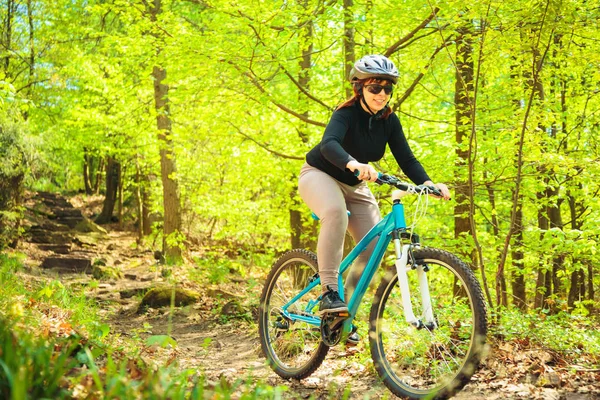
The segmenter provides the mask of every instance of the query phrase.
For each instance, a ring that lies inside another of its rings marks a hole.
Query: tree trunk
[[[353,10],[354,0],[343,0],[344,20],[344,34],[343,38],[344,48],[344,78],[343,80],[347,99],[353,96],[353,91],[350,85],[346,84],[346,80],[349,78],[351,70],[355,62],[355,33],[354,22],[355,20]]]
[[[167,72],[161,65],[154,65],[152,73],[154,84],[154,96],[159,143],[160,143],[161,176],[163,191],[163,253],[169,263],[178,263],[182,260],[181,225],[181,209],[178,182],[176,176],[176,163],[171,138],[172,126],[168,93],[170,87],[165,83]],[[154,0],[148,6],[151,22],[157,22],[158,16],[162,11],[162,0]],[[157,56],[161,53],[162,49],[158,46],[156,50]]]
[[[83,176],[85,191],[87,195],[91,195],[93,193],[92,189],[91,180],[91,158],[86,148],[84,148],[84,159],[83,172]]]
[[[96,168],[92,168],[91,171],[93,171],[94,178],[93,191],[94,194],[98,194],[101,185],[102,177],[103,176],[102,172],[104,169],[104,158],[96,158],[98,162],[98,164]],[[92,163],[91,163],[93,166],[93,162],[94,158],[91,159]]]
[[[27,93],[30,98],[33,97],[33,93],[35,78],[35,50],[34,31],[33,8],[33,4],[32,0],[27,0],[27,17],[29,33],[29,51],[28,64],[29,72],[27,89]],[[29,114],[29,110],[26,108],[22,113],[24,120],[28,120]]]
[[[547,296],[549,296],[550,292],[546,283],[547,279],[547,269],[544,263],[540,262],[537,275],[534,304],[534,308],[539,309],[543,308],[545,304]],[[548,230],[548,224],[547,213],[545,212],[546,208],[544,207],[538,211],[538,227],[541,232],[540,235],[540,240],[543,240],[544,232]],[[544,196],[540,191],[537,194],[538,203],[543,200]],[[540,176],[543,176],[540,172]]]
[[[471,235],[471,231],[469,213],[470,209],[468,196],[470,191],[464,171],[466,171],[470,154],[467,149],[468,136],[471,129],[470,125],[471,117],[471,93],[473,93],[473,80],[474,72],[472,39],[468,27],[464,26],[459,29],[459,39],[456,44],[456,57],[455,102],[455,120],[456,124],[455,135],[456,145],[455,192],[456,204],[454,208],[454,235],[456,239],[462,239],[466,242],[465,238]],[[462,256],[472,262],[474,257],[473,248],[462,252]]]
[[[123,171],[124,167],[120,168],[119,167],[118,186],[118,211],[119,229],[123,229],[124,225],[123,224]]]
[[[571,273],[570,280],[571,285],[570,286],[568,294],[568,299],[567,301],[569,310],[574,310],[576,302],[581,301],[585,299],[585,272],[581,269],[577,269]]]
[[[517,199],[518,202],[515,221],[514,231],[515,239],[513,245],[513,249],[511,253],[514,270],[512,276],[512,282],[513,304],[518,308],[525,311],[527,307],[526,296],[526,282],[523,273],[524,268],[523,239],[523,224],[522,197]],[[521,78],[521,72],[518,63],[515,61],[511,66],[511,77],[516,85],[521,84],[516,80]],[[515,121],[520,109],[520,99],[515,99],[511,102],[514,109]]]
[[[571,289],[569,293],[569,308],[572,309],[576,300],[594,300],[593,273],[593,265],[588,260],[588,269],[584,268],[586,259],[573,258],[573,264],[582,263],[579,276],[572,275],[571,282]],[[582,230],[584,221],[582,217],[586,209],[586,207],[583,201],[578,201],[570,191],[567,195],[570,213],[571,223],[571,229],[576,230]],[[593,313],[593,303],[585,306]],[[577,166],[576,173],[580,173],[583,169]],[[578,183],[577,187],[582,190],[582,185]],[[587,286],[586,283],[586,270],[587,272]]]
[[[588,270],[587,291],[587,299],[593,301],[595,296],[594,283],[594,273],[593,266],[590,262],[587,269]],[[589,307],[591,313],[594,313],[595,309],[594,303],[592,303]],[[585,282],[581,284],[585,285]]]
[[[136,226],[137,235],[138,237],[136,241],[139,245],[143,244],[144,240],[143,221],[143,211],[144,205],[142,200],[141,185],[141,176],[139,162],[136,156],[136,163],[135,186],[136,212],[137,225]]]
[[[290,216],[291,234],[291,242],[292,248],[309,248],[314,250],[316,247],[314,236],[307,235],[304,231],[304,227],[309,225],[308,216],[302,214],[297,194],[297,187],[295,184],[290,194],[292,201],[292,205],[289,211]],[[299,64],[300,70],[298,78],[298,82],[299,86],[308,92],[310,84],[310,71],[312,59],[312,54],[314,49],[313,42],[313,27],[312,23],[306,23],[301,32],[300,37],[301,58]],[[301,115],[307,119],[309,118],[308,103],[303,93],[299,93],[299,100]],[[300,129],[298,133],[301,140],[304,144],[308,143],[308,136],[304,129]],[[308,2],[306,0],[299,2],[305,10],[308,6]],[[291,179],[298,180],[295,174]]]
[[[14,14],[15,14],[17,5],[14,0],[7,0],[6,3],[6,16],[5,16],[1,39],[3,47],[3,52],[5,55],[1,62],[4,71],[5,79],[10,80],[5,78],[10,78],[12,75],[10,71],[10,61],[12,53],[11,51],[12,45],[12,35]]]
[[[524,311],[527,309],[526,294],[526,286],[525,277],[523,273],[524,269],[523,238],[523,214],[521,206],[520,204],[516,214],[515,225],[515,239],[512,250],[512,262],[515,269],[513,273],[512,284],[513,302],[516,307]]]
[[[151,207],[150,204],[150,195],[148,187],[144,184],[141,188],[142,208],[142,231],[145,236],[150,235],[152,232]],[[144,180],[145,184],[149,180]]]
[[[163,203],[164,213],[163,236],[163,251],[169,262],[178,262],[182,257],[182,253],[181,248],[178,244],[171,241],[172,236],[180,234],[181,224],[180,203],[179,196],[178,183],[175,176],[176,172],[175,156],[172,149],[171,134],[171,125],[168,94],[169,86],[163,83],[166,78],[166,71],[162,68],[158,66],[154,66],[152,74],[154,79],[154,90],[155,106],[157,114],[157,127],[159,131],[158,137],[161,144],[160,156],[161,162],[161,177],[163,189]]]
[[[527,87],[530,91],[529,95],[526,101],[525,111],[518,139],[517,148],[515,159],[516,170],[515,187],[512,197],[512,205],[511,209],[509,230],[504,242],[504,246],[502,251],[498,268],[498,275],[504,271],[510,245],[515,229],[518,211],[521,207],[520,201],[521,195],[522,178],[523,174],[525,134],[528,127],[529,116],[532,110],[532,106],[536,98],[541,102],[543,99],[543,89],[540,77],[540,73],[546,52],[540,53],[539,49],[533,46],[531,51],[532,59],[532,68],[530,72],[525,71],[524,76],[528,77]],[[549,292],[541,293],[543,284],[545,287],[549,283],[542,275],[538,275],[537,288],[541,291],[536,293],[536,303],[540,296],[546,296]],[[522,39],[524,45],[529,46],[532,41],[529,36],[525,37],[524,30],[521,31],[523,35]],[[537,38],[532,42],[539,44],[542,36],[542,30],[537,31]]]
[[[290,194],[292,205],[289,212],[290,217],[291,239],[291,249],[303,248],[303,244],[302,237],[303,227],[301,211],[299,211],[300,203],[297,198],[297,186],[295,185]],[[295,175],[292,179],[298,179]]]
[[[103,207],[101,212],[95,220],[96,224],[103,224],[110,223],[112,220],[113,213],[116,202],[119,183],[120,165],[112,156],[107,156],[106,179],[106,188],[105,199],[103,203]]]

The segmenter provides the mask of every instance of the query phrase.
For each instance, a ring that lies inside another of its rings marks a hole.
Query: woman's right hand
[[[354,172],[358,171],[357,178],[361,180],[367,181],[371,181],[373,182],[377,180],[379,173],[370,165],[361,163],[355,160],[353,160],[347,163],[346,168]]]

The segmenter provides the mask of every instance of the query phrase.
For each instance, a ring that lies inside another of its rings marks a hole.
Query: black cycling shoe
[[[357,327],[354,325],[352,325],[352,330],[348,337],[346,341],[346,345],[349,346],[355,346],[359,343],[361,338],[359,334],[357,332]]]
[[[318,315],[322,315],[326,313],[348,312],[348,309],[346,303],[342,301],[337,291],[331,290],[328,286],[328,291],[324,294],[320,303]]]

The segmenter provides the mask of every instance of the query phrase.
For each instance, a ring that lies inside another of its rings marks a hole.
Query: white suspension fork
[[[423,320],[418,319],[414,314],[412,305],[407,273],[408,267],[407,268],[409,250],[412,245],[406,244],[401,247],[400,239],[394,239],[394,244],[396,255],[396,266],[398,277],[398,283],[400,288],[404,312],[406,321],[417,328],[427,327],[429,329],[435,329],[437,325],[433,314],[429,289],[428,284],[427,275],[422,265],[417,265],[417,275],[419,283],[423,308],[422,313]]]

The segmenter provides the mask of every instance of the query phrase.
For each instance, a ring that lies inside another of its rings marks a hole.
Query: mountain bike
[[[407,398],[448,398],[463,388],[475,372],[484,352],[487,329],[487,314],[482,290],[472,270],[456,256],[443,250],[421,246],[419,236],[406,224],[404,206],[400,198],[408,194],[418,195],[415,208],[415,221],[425,215],[429,194],[442,196],[435,187],[410,185],[391,175],[380,174],[377,183],[389,185],[397,189],[392,192],[392,211],[373,227],[343,260],[340,266],[339,287],[343,287],[343,274],[372,241],[377,243],[347,304],[349,312],[319,316],[317,312],[322,295],[316,255],[310,251],[297,249],[286,252],[275,262],[266,280],[259,309],[259,332],[262,350],[269,364],[278,375],[286,379],[303,379],[313,373],[322,363],[331,347],[346,339],[353,328],[352,322],[391,242],[395,253],[395,268],[390,268],[376,290],[369,315],[369,344],[375,369],[386,387],[397,396]],[[339,293],[343,300],[343,289]]]

